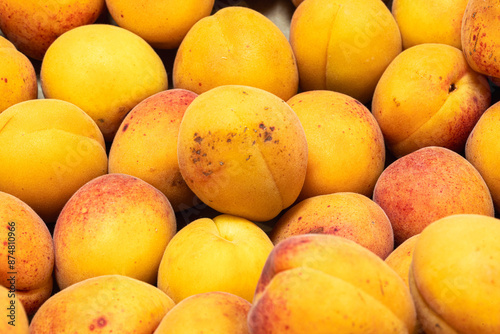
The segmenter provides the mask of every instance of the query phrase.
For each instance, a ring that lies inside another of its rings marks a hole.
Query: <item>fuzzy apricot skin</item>
[[[480,117],[489,106],[491,101],[490,85],[484,76],[475,72],[468,64],[461,50],[445,44],[428,43],[417,45],[402,52],[391,62],[377,84],[372,101],[372,112],[381,128],[388,148],[397,158],[428,146],[438,146],[445,147],[459,153],[463,151],[467,138]]]
[[[93,24],[98,18],[104,9],[105,5],[104,0],[67,0],[63,1],[53,0],[47,0],[42,2],[35,0],[15,1],[17,0],[5,0],[0,3],[0,28],[5,35],[19,50],[29,57],[39,60],[43,59],[45,53],[51,44],[61,35],[67,31],[83,25]]]
[[[396,247],[415,234],[421,233],[430,224],[438,219],[455,214],[481,214],[487,216],[494,216],[494,210],[492,198],[486,183],[476,168],[460,155],[448,149],[440,147],[426,147],[400,158],[387,167],[378,179],[374,192],[373,200],[382,207],[389,218],[393,227]]]
[[[431,2],[423,0],[393,0],[391,9],[401,32],[404,49],[420,44],[427,43],[438,43],[450,45],[455,47],[461,50],[461,32],[462,20],[468,0],[450,0],[435,2]]]
[[[367,197],[357,193],[339,192],[330,194],[311,197],[296,204],[289,209],[281,216],[272,229],[271,238],[275,245],[291,236],[312,233],[331,234],[347,238],[363,246],[384,259],[394,250],[394,240],[392,226],[387,216],[380,206]]]
[[[163,193],[144,181],[129,175],[113,173],[93,179],[80,188],[67,202],[57,220],[53,233],[56,259],[55,277],[61,289],[91,277],[110,274],[122,274],[152,284],[156,283],[158,269],[164,250],[176,231],[176,221],[172,207]],[[124,242],[128,247],[123,247]]]
[[[50,297],[53,288],[54,248],[52,237],[44,221],[25,203],[9,194],[0,191],[0,220],[7,231],[0,236],[0,284],[9,288],[10,284],[11,272],[16,272],[15,292],[28,315],[33,315],[42,304]]]
[[[314,196],[342,192],[355,192],[371,197],[376,181],[384,169],[385,159],[385,145],[383,135],[377,122],[368,109],[357,100],[347,95],[333,91],[318,90],[300,93],[291,98],[287,102],[298,116],[306,134],[308,146],[308,164],[305,182],[299,198],[304,199]]]
[[[256,285],[267,257],[273,248],[273,244],[265,232],[254,223],[243,218],[230,215],[222,214],[211,219],[207,218],[200,218],[188,224],[175,235],[165,250],[158,271],[158,287],[170,296],[175,302],[179,302],[190,296],[211,291],[224,291],[238,296],[251,302]]]
[[[155,330],[165,315],[175,304],[167,295],[153,285],[122,275],[105,275],[88,279],[73,285],[59,292],[46,301],[32,319],[30,326],[30,333],[35,334],[68,333],[90,333],[94,331],[103,331],[117,333],[126,333],[149,334]]]
[[[125,29],[113,25],[103,24],[93,24],[78,27],[66,32],[54,41],[47,51],[42,62],[40,73],[41,86],[45,97],[67,101],[76,105],[86,112],[98,125],[106,141],[111,142],[123,119],[129,111],[144,99],[154,94],[168,89],[168,79],[165,67],[160,57],[155,51],[144,39]]]
[[[500,38],[500,26],[498,18],[500,14],[500,7],[493,1],[489,0],[485,1],[481,0],[472,0],[467,3],[462,22],[461,33],[462,48],[465,58],[474,71],[493,78],[496,83],[500,77],[500,48],[498,41]]]
[[[276,245],[269,256],[258,283],[248,319],[251,334],[264,333],[283,333],[287,331],[295,333],[363,333],[372,332],[395,333],[413,333],[416,321],[415,308],[408,288],[397,274],[380,258],[365,248],[343,237],[323,234],[307,234],[289,238]]]
[[[29,320],[24,308],[21,303],[17,295],[11,295],[10,288],[5,288],[4,286],[0,286],[0,307],[5,310],[5,319],[0,322],[0,332],[4,334],[26,334],[30,333],[29,328]]]

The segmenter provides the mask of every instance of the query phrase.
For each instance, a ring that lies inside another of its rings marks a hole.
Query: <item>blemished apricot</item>
[[[217,87],[198,96],[187,108],[180,126],[178,145],[178,157],[181,174],[190,188],[203,202],[217,211],[257,221],[264,221],[272,219],[296,200],[304,183],[307,166],[307,143],[304,130],[297,116],[286,102],[264,90],[248,86],[229,85]]]

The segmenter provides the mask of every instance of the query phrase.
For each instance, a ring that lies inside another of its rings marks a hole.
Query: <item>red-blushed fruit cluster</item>
[[[491,0],[425,2],[421,0],[279,0],[266,2],[254,0],[149,0],[16,1],[0,0],[0,227],[0,301],[5,312],[0,324],[0,333],[212,333],[223,334],[316,333],[500,333],[500,220],[494,217],[500,202],[500,106],[498,62],[500,56],[499,7]]]

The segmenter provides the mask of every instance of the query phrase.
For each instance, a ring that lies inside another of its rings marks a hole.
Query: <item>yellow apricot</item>
[[[151,46],[140,37],[125,29],[111,25],[103,24],[93,24],[75,28],[61,35],[48,49],[42,63],[41,70],[41,84],[45,97],[59,99],[73,103],[89,114],[99,127],[107,141],[111,141],[125,115],[137,104],[145,98],[168,88],[167,74],[161,59]]]
[[[298,87],[298,72],[293,51],[285,36],[275,24],[263,15],[252,9],[236,6],[231,6],[220,10],[215,14],[200,20],[190,30],[180,46],[175,59],[173,71],[173,80],[175,88],[183,88],[199,94],[221,85],[245,85],[263,89],[276,95],[285,100],[296,94]]]
[[[94,178],[107,172],[107,158],[103,136],[96,124],[83,110],[68,102],[51,99],[39,99],[19,103],[9,108],[0,114],[0,161],[5,162],[0,165],[0,190],[13,195],[25,202],[47,222],[54,222],[67,200],[84,184]]]
[[[168,49],[172,49],[178,47],[189,30],[195,23],[204,17],[210,15],[215,0],[185,0],[181,1],[173,0],[161,0],[140,2],[131,0],[130,1],[118,0],[106,0],[107,7],[111,15],[117,24],[121,27],[131,31],[143,38],[155,48]]]

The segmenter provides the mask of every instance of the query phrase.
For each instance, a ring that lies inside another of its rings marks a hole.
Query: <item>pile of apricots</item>
[[[340,333],[500,333],[500,19],[500,7],[492,0],[266,0],[149,0],[0,0],[0,227],[0,333],[96,333],[193,334]]]

